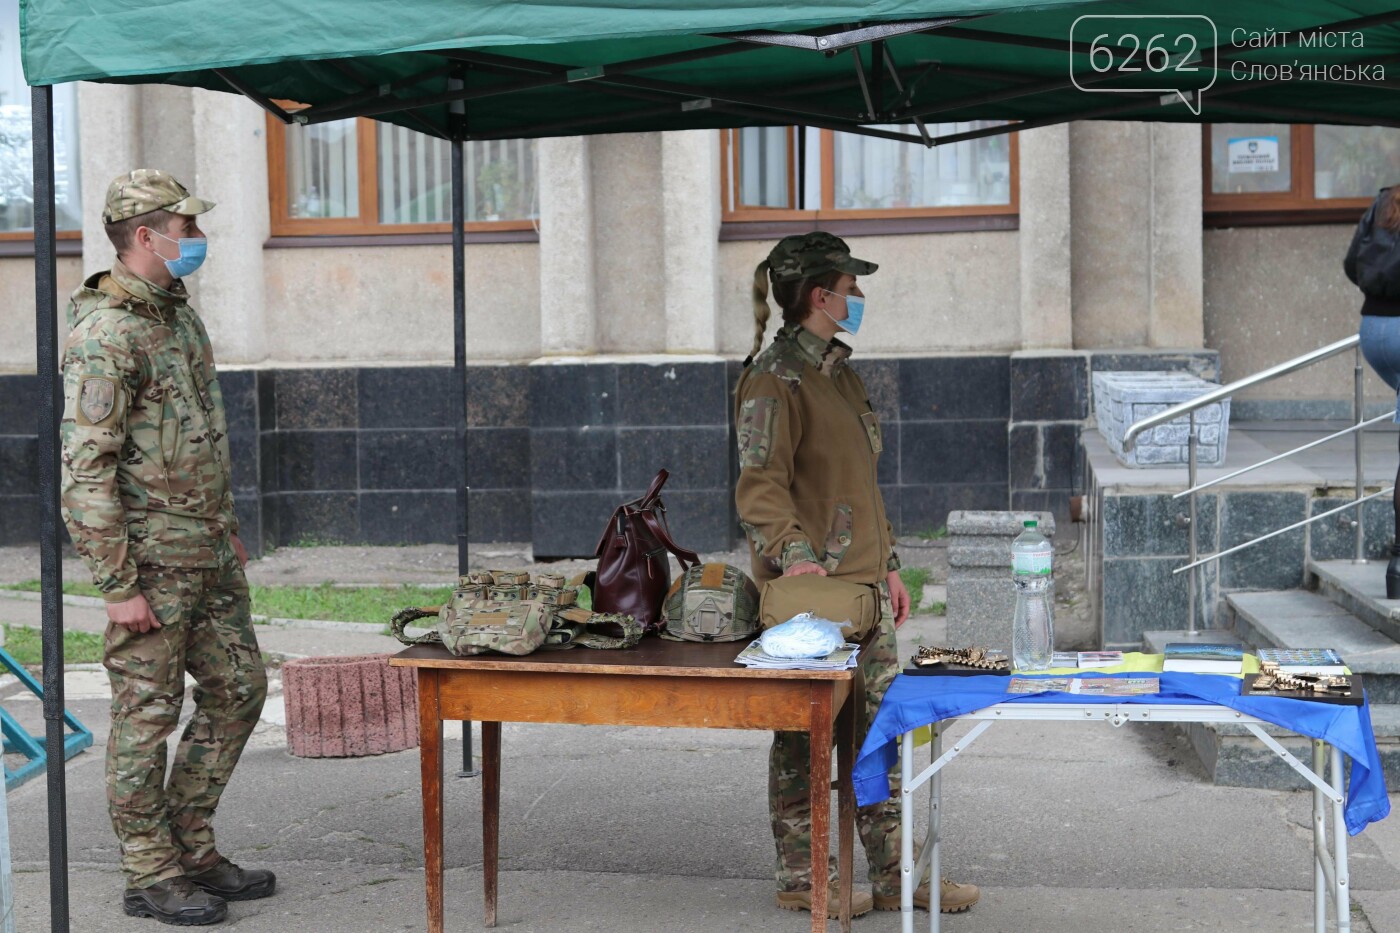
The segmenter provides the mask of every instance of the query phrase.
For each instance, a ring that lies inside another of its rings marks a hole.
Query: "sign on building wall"
[[[1276,136],[1259,137],[1234,138],[1228,140],[1228,172],[1233,173],[1279,172],[1279,142]]]

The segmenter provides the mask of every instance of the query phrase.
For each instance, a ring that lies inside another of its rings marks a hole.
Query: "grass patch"
[[[928,580],[930,574],[928,568],[916,567],[905,567],[900,569],[899,574],[909,595],[911,607],[917,607],[922,603],[924,587]]]
[[[101,597],[101,593],[95,585],[89,582],[77,581],[65,581],[63,585],[63,592],[67,595]],[[41,580],[24,580],[17,583],[0,584],[0,588],[28,592],[39,592],[41,588]]]
[[[40,629],[6,624],[5,629],[5,650],[24,667],[42,665],[42,638]],[[68,664],[101,662],[103,653],[103,635],[79,631],[66,631],[64,635],[64,662]]]
[[[921,614],[926,614],[938,616],[946,615],[946,603],[942,602],[933,602],[926,607],[922,607],[917,611]]]
[[[274,586],[251,586],[252,612],[278,618],[327,620],[387,624],[395,613],[406,607],[439,605],[451,598],[452,586],[430,587],[405,586],[344,589],[325,584],[316,587]]]
[[[913,536],[925,541],[930,541],[941,540],[947,538],[949,533],[946,526],[941,526],[937,529],[915,532]]]
[[[384,587],[336,588],[328,583],[317,586],[250,586],[252,613],[279,618],[325,620],[387,624],[395,613],[406,607],[439,605],[451,598],[452,586],[422,587],[408,585]],[[65,595],[101,596],[94,584],[83,582],[69,582],[64,585]],[[40,590],[40,580],[29,580],[5,586],[11,589],[35,592]]]

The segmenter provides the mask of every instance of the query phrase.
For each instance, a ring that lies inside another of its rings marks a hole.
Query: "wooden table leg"
[[[425,880],[427,901],[427,933],[442,933],[444,921],[443,836],[443,788],[442,723],[439,711],[440,674],[427,668],[418,671],[420,738],[421,784],[423,804],[423,832]]]
[[[842,933],[851,933],[851,896],[853,877],[853,843],[856,806],[853,785],[855,703],[861,699],[850,695],[837,718],[838,830],[838,866],[840,906],[840,920]]]
[[[811,690],[810,753],[809,792],[811,807],[812,904],[811,916],[813,933],[825,933],[827,922],[828,887],[828,863],[830,836],[830,794],[831,750],[833,742],[832,703],[832,689],[829,683],[813,683]]]
[[[497,915],[499,834],[501,722],[482,722],[483,838],[483,869],[484,881],[485,927],[495,927]]]

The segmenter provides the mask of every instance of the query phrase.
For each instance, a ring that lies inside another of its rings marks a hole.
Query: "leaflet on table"
[[[1281,671],[1294,674],[1303,673],[1310,673],[1322,675],[1341,675],[1347,673],[1343,658],[1332,648],[1312,649],[1295,649],[1261,648],[1256,653],[1261,664],[1271,662],[1278,664]]]
[[[1046,692],[1058,692],[1082,695],[1109,696],[1131,696],[1157,694],[1160,690],[1160,680],[1156,677],[1132,677],[1128,678],[1106,677],[1062,677],[1042,678],[1012,677],[1006,691],[1011,694],[1032,694]]]
[[[857,666],[859,645],[848,643],[822,657],[801,659],[777,658],[766,654],[756,640],[745,647],[736,658],[735,662],[751,668],[764,669],[813,670],[811,671],[851,669]]]
[[[1086,669],[1115,666],[1123,663],[1124,659],[1122,651],[1086,651],[1082,652],[1053,652],[1050,668],[1077,668]]]

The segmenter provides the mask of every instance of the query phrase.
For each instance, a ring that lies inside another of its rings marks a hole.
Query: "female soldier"
[[[872,720],[898,668],[895,628],[906,620],[910,608],[877,481],[877,460],[882,448],[880,426],[861,379],[847,363],[852,349],[834,337],[839,331],[858,332],[865,304],[855,277],[876,272],[876,264],[853,258],[843,240],[823,232],[784,237],[756,269],[754,282],[755,342],[736,391],[740,475],[735,496],[741,524],[750,539],[754,576],[760,585],[780,575],[817,574],[879,587],[882,611],[873,640],[861,653],[867,722]],[[777,851],[778,907],[811,910],[811,805],[808,734],[799,732],[776,732],[770,754],[769,804]],[[854,894],[852,914],[899,909],[900,819],[892,800],[858,809],[856,822],[867,853],[874,896]],[[967,910],[979,897],[978,888],[942,879],[941,908],[945,913]],[[769,348],[759,353],[768,315],[769,278],[784,321]],[[930,890],[926,883],[915,894],[916,905],[928,909]],[[836,916],[837,894],[831,887],[827,914]],[[899,796],[898,773],[891,773],[892,799]]]

